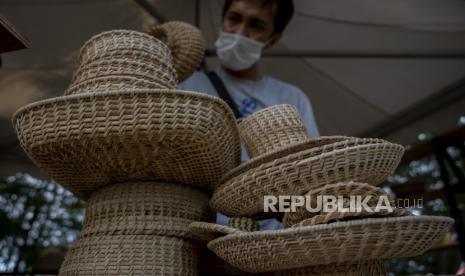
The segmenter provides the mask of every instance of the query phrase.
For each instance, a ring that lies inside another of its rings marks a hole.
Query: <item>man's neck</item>
[[[256,80],[260,79],[261,75],[258,69],[258,66],[259,65],[255,64],[249,68],[240,71],[236,71],[223,67],[223,70],[228,74],[234,77],[235,78],[245,80]]]

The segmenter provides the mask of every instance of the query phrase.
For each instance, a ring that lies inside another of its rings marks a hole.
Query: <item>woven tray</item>
[[[190,187],[169,183],[145,182],[137,182],[135,183],[121,183],[105,187],[93,193],[88,200],[86,207],[86,214],[83,228],[81,232],[81,236],[97,235],[119,235],[123,234],[134,235],[145,234],[175,236],[189,239],[193,236],[188,226],[192,221],[213,221],[214,217],[208,206],[208,196]]]
[[[62,265],[60,271],[60,276],[75,275],[176,275],[182,276],[198,275],[197,271],[199,255],[199,250],[195,245],[188,241],[179,238],[150,235],[134,235],[110,236],[100,235],[102,236],[84,237],[79,239],[68,252]]]
[[[301,195],[313,189],[329,184],[352,180],[376,185],[385,180],[395,169],[400,161],[404,150],[402,146],[379,139],[351,139],[297,152],[261,165],[228,180],[216,190],[211,201],[212,208],[230,216],[252,216],[263,211],[263,199],[265,195]]]
[[[370,275],[371,276],[382,276],[387,275],[384,264],[381,260],[373,260],[371,261],[364,261],[352,263],[335,264],[315,266],[290,270],[282,271],[275,273],[275,276],[306,276],[310,275],[317,276],[364,276]]]
[[[182,183],[201,188],[213,189],[223,174],[240,164],[240,145],[237,127],[232,111],[224,102],[217,98],[198,93],[173,90],[131,90],[115,92],[80,94],[50,99],[31,104],[18,110],[13,117],[13,123],[21,145],[32,160],[52,178],[84,200],[98,188],[114,183],[145,180]]]
[[[397,218],[373,218],[334,223],[329,225],[321,225],[246,233],[245,232],[230,234],[212,241],[208,243],[208,248],[229,263],[239,269],[250,272],[260,272],[281,270],[336,263],[354,262],[380,259],[410,257],[420,255],[440,241],[449,230],[453,222],[452,218],[444,217],[418,216],[409,216]]]

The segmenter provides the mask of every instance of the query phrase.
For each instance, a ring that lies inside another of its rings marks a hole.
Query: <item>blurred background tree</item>
[[[83,203],[69,192],[54,182],[38,180],[26,174],[18,174],[0,180],[0,272],[24,273],[32,271],[32,266],[38,262],[50,248],[61,248],[66,247],[76,240],[84,218],[83,209]]]

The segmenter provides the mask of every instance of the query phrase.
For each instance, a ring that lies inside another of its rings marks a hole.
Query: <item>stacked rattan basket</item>
[[[309,137],[294,106],[282,105],[264,109],[244,119],[239,125],[240,135],[252,159],[233,170],[223,177],[210,202],[213,209],[234,217],[227,226],[203,222],[195,222],[190,225],[191,230],[206,241],[209,249],[233,266],[243,271],[273,275],[386,275],[382,259],[416,256],[423,253],[442,239],[454,221],[446,217],[414,216],[405,209],[395,208],[395,204],[384,191],[376,186],[393,173],[400,161],[404,150],[402,146],[378,139],[336,136],[313,139]],[[252,226],[255,219],[264,216],[264,196],[281,196],[303,195],[311,199],[309,207],[314,208],[318,196],[341,196],[341,207],[349,208],[351,196],[366,197],[368,209],[352,210],[322,210],[312,211],[302,206],[274,215],[283,221],[284,229],[257,231]],[[392,209],[375,209],[381,198],[384,206]]]
[[[238,130],[232,111],[223,101],[203,94],[176,90],[178,81],[187,77],[197,68],[203,56],[205,45],[200,32],[190,25],[178,22],[170,22],[155,28],[156,37],[135,31],[119,30],[105,32],[93,37],[81,48],[78,68],[71,83],[64,96],[33,103],[18,110],[14,116],[13,123],[22,146],[31,159],[54,179],[86,202],[86,215],[80,237],[68,252],[60,270],[60,275],[198,275],[199,247],[188,226],[192,221],[212,221],[214,216],[209,207],[207,194],[211,192],[222,176],[240,163],[240,146]]]

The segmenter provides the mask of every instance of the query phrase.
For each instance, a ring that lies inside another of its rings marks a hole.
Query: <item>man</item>
[[[245,117],[265,107],[281,104],[291,104],[296,106],[300,113],[309,134],[313,137],[319,137],[319,132],[314,117],[310,101],[300,89],[294,86],[260,73],[257,63],[261,56],[262,51],[270,49],[279,41],[285,28],[292,17],[294,8],[292,0],[226,0],[223,10],[223,25],[218,39],[215,44],[221,67],[207,74],[203,72],[197,72],[184,82],[179,85],[178,89],[197,91],[221,97],[231,106],[237,117]]]
[[[296,106],[311,137],[319,137],[319,132],[314,117],[310,101],[300,89],[294,86],[260,73],[257,63],[261,56],[262,51],[270,49],[279,41],[286,26],[292,17],[294,9],[292,0],[226,0],[223,10],[223,26],[215,45],[221,67],[209,73],[197,72],[178,86],[179,89],[202,92],[223,98],[230,106],[237,117],[245,117],[265,107],[282,104],[291,104]],[[277,229],[282,228],[282,224],[275,220],[264,220],[259,222],[262,229]],[[228,218],[218,213],[217,223],[227,224]],[[247,158],[243,149],[243,160]]]

